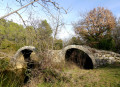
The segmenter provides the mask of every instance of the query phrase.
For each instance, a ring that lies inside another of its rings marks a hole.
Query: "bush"
[[[0,71],[3,71],[9,68],[9,64],[10,64],[8,59],[0,59]]]
[[[10,71],[4,70],[6,71],[0,72],[0,87],[22,87],[23,83],[23,81],[24,77],[22,75],[18,75],[18,73],[14,71]]]
[[[22,48],[22,44],[16,43],[15,43],[12,41],[10,41],[6,39],[4,39],[1,44],[0,47],[2,49],[12,50],[17,51],[21,46]]]
[[[14,44],[12,42],[6,39],[4,40],[3,40],[0,47],[3,49],[5,49],[10,47]]]
[[[113,39],[111,38],[108,39],[104,38],[102,39],[101,39],[97,45],[98,50],[99,49],[108,50],[113,50],[114,52],[115,48],[115,43]]]

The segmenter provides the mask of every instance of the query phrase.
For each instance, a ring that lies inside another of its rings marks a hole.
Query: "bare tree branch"
[[[12,12],[1,17],[0,18],[1,19],[6,17],[12,14],[17,12],[22,9],[34,3],[35,2],[39,1],[40,0],[35,0],[26,5]]]
[[[20,0],[15,0],[19,3],[20,3],[21,6],[23,6],[21,0],[19,1]]]
[[[63,9],[67,15],[67,9],[66,11],[63,7],[59,7],[59,4],[50,0],[49,0],[45,2],[49,2],[53,4],[55,8],[59,9]]]
[[[17,12],[15,13],[18,14],[18,15],[22,20],[25,26],[26,26],[25,22],[21,15]]]
[[[50,15],[54,18],[56,19],[53,15],[49,10],[48,8],[41,4],[42,3],[36,2],[39,4],[44,8],[45,8]]]

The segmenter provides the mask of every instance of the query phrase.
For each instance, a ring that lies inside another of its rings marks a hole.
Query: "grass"
[[[103,66],[96,69],[90,70],[85,70],[81,69],[75,65],[66,65],[63,69],[58,71],[59,70],[54,70],[46,69],[42,71],[40,71],[35,77],[33,74],[33,76],[28,84],[23,86],[26,87],[29,85],[29,87],[120,87],[120,63],[115,63],[117,64]],[[22,82],[18,81],[19,75],[14,74],[16,73],[9,74],[12,72],[7,72],[5,75],[5,73],[0,74],[0,87],[21,87],[24,85],[19,84]]]
[[[21,87],[23,84],[24,76],[21,70],[16,70],[12,71],[11,68],[12,68],[10,64],[10,59],[8,58],[2,58],[4,59],[0,59],[0,87]]]
[[[32,70],[35,73],[33,73],[31,78],[28,84],[23,85],[24,78],[23,74],[18,73],[21,71],[14,72],[16,71],[6,71],[5,68],[6,70],[9,66],[8,62],[10,61],[8,60],[0,60],[0,87],[34,87],[120,87],[120,63],[117,63],[110,65],[103,66],[96,69],[87,70],[81,69],[79,67],[74,64],[68,63],[64,66],[55,68],[55,65],[54,68],[56,69],[49,69],[49,68],[42,70],[36,70],[38,71]]]
[[[101,67],[100,69],[96,69],[101,72],[100,77],[99,84],[98,85],[100,85],[100,87],[107,87],[105,86],[110,87],[120,87],[120,63],[115,63],[117,64],[110,65],[104,66],[106,67]],[[98,84],[94,84],[97,86],[95,87],[99,87],[96,85]]]
[[[100,67],[96,69],[91,70],[87,70],[79,69],[80,68],[75,65],[71,65],[71,67],[69,64],[69,67],[65,67],[64,70],[64,71],[58,73],[61,73],[61,76],[67,78],[64,80],[70,80],[68,81],[67,81],[56,79],[56,82],[53,83],[49,82],[44,82],[44,81],[40,83],[38,83],[38,87],[120,87],[120,63],[116,63],[112,65],[108,65]]]
[[[18,74],[17,75],[15,71],[2,71],[4,72],[0,72],[0,87],[22,87],[24,78],[23,75]]]

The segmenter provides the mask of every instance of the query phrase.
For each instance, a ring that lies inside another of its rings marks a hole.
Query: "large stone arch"
[[[30,57],[32,53],[38,56],[37,51],[37,49],[33,46],[25,46],[19,49],[18,50],[15,54],[12,60],[11,61],[15,68],[21,68],[26,67],[25,64],[27,62],[31,61],[31,58]]]
[[[88,55],[88,56],[91,60],[93,64],[93,68],[97,67],[96,66],[95,58],[88,49],[86,45],[86,47],[81,45],[68,45],[70,46],[66,46],[66,47],[62,49],[62,53],[64,61],[65,61],[66,57],[65,59],[67,51],[71,49],[77,49],[83,52]]]

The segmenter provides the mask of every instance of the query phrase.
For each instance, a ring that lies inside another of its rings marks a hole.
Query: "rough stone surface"
[[[67,46],[61,50],[53,50],[49,51],[49,55],[51,55],[49,57],[53,58],[53,62],[62,62],[60,61],[65,62],[65,55],[67,51],[68,50],[73,48],[78,49],[86,53],[91,59],[93,63],[94,67],[95,68],[102,65],[109,64],[113,64],[115,62],[120,62],[120,54],[118,54],[114,52],[102,50],[98,50],[93,48],[87,47],[89,46],[79,45],[71,45]]]
[[[23,47],[18,50],[14,56],[14,59],[18,58],[21,54],[21,51],[27,49],[34,51],[37,49],[33,46],[25,46]]]
[[[68,50],[73,48],[78,49],[86,53],[91,59],[93,63],[94,67],[95,68],[99,66],[107,64],[111,64],[115,62],[120,62],[120,54],[118,54],[114,52],[102,50],[98,50],[93,48],[87,47],[89,46],[79,45],[71,45],[67,46],[64,48],[60,50],[51,50],[47,51],[47,55],[49,59],[50,57],[53,62],[61,63],[65,63],[65,55],[67,51]],[[20,54],[21,56],[21,51],[25,49],[28,49],[34,51],[36,54],[37,56],[36,48],[32,46],[26,46],[21,48],[16,52],[16,53],[13,59],[16,60],[20,59],[21,58]]]
[[[26,63],[22,54],[22,50],[28,49],[34,52],[30,55],[32,55],[37,54],[36,49],[34,46],[25,46],[19,49],[11,60],[11,64],[12,62],[13,66],[16,66],[13,68],[18,68],[16,69],[26,67]]]

